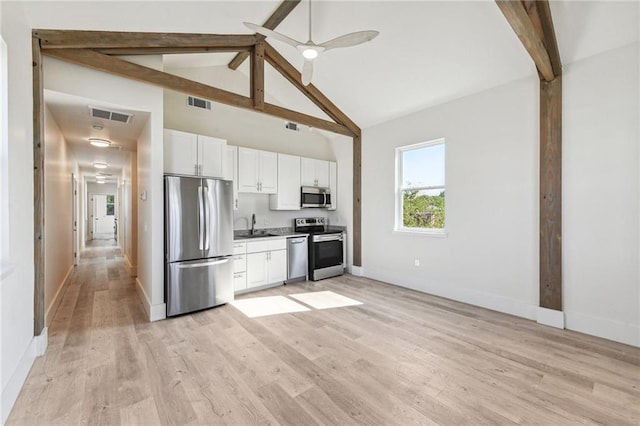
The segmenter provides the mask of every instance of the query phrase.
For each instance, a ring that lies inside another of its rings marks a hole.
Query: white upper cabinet
[[[248,148],[238,147],[238,188],[239,192],[252,193],[259,193],[274,194],[277,190],[277,154],[272,152],[262,151]]]
[[[174,174],[195,176],[216,177],[223,177],[226,154],[226,140],[169,129],[164,129],[164,172],[168,174]]]
[[[238,148],[235,146],[227,145],[226,150],[226,159],[223,178],[227,180],[233,181],[233,202],[234,210],[238,210]]]
[[[226,163],[226,140],[202,135],[198,135],[198,156],[200,167],[200,176],[224,178],[224,170]]]
[[[197,135],[168,129],[164,129],[164,172],[169,174],[190,175],[198,175],[198,150]]]
[[[329,187],[329,162],[324,160],[320,160],[303,157],[301,157],[301,186]]]
[[[278,160],[277,163],[277,193],[270,196],[270,210],[300,210],[300,199],[301,175],[300,171],[301,165],[300,157],[277,153]]]
[[[331,204],[329,210],[337,210],[337,166],[336,162],[329,162],[329,186],[331,193]]]

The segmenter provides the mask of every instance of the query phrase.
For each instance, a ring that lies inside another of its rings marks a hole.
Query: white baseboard
[[[350,273],[353,275],[360,276],[365,276],[364,273],[364,267],[360,266],[351,265],[350,269]]]
[[[143,305],[146,315],[151,322],[161,320],[166,318],[166,305],[165,303],[154,305],[151,304],[150,300],[147,295],[141,282],[136,277],[136,289],[139,297]]]
[[[565,327],[565,319],[563,311],[559,311],[542,307],[538,307],[536,313],[536,323],[557,328],[564,329]]]
[[[124,258],[125,262],[125,266],[130,277],[137,277],[137,266],[131,263],[131,262],[127,255],[126,254]]]
[[[454,287],[434,282],[426,282],[423,278],[399,277],[398,275],[389,273],[382,269],[379,270],[368,268],[366,276],[370,278],[407,288],[457,301],[532,320],[536,320],[536,306],[527,303],[520,300],[488,293],[479,292],[467,289]]]
[[[20,359],[16,368],[8,381],[2,390],[0,416],[0,423],[4,425],[13,407],[24,384],[36,357],[44,354],[46,350],[48,342],[48,330],[46,327],[39,336],[34,336]]]
[[[640,347],[640,326],[636,323],[616,321],[604,318],[592,316],[570,311],[565,311],[565,316],[566,328],[575,331],[599,337],[634,346]]]
[[[75,267],[73,264],[68,271],[62,283],[59,287],[51,303],[46,312],[45,319],[45,325],[49,325],[53,319],[56,313],[61,302],[63,296],[70,281],[70,279]]]

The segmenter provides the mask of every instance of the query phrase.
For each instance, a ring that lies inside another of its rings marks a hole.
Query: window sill
[[[395,229],[394,232],[402,234],[406,234],[420,236],[439,238],[447,238],[449,233],[445,230],[436,230],[416,229],[402,228],[400,229]]]

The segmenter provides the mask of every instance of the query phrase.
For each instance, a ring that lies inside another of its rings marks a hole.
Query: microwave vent
[[[205,99],[197,98],[192,96],[188,96],[187,99],[187,104],[190,106],[198,108],[207,110],[211,110],[211,101]]]

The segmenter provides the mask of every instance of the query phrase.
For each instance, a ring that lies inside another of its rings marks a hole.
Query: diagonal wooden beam
[[[352,135],[351,131],[345,126],[325,120],[272,105],[265,104],[263,109],[255,108],[253,99],[177,76],[129,62],[118,58],[102,54],[89,49],[48,49],[41,52],[45,55],[94,69],[167,89],[200,97],[231,106],[265,113],[320,129],[346,135]]]
[[[351,130],[353,134],[360,134],[360,128],[343,112],[334,104],[318,89],[312,84],[305,86],[301,83],[301,76],[300,72],[270,45],[265,42],[265,54],[267,62],[272,65],[275,69],[325,113],[335,121],[345,126]]]
[[[549,55],[545,46],[542,40],[539,36],[524,6],[520,1],[515,0],[495,0],[498,6],[533,60],[537,68],[546,81],[552,81],[555,76]]]
[[[302,0],[284,0],[269,18],[264,22],[263,27],[273,30],[281,23],[300,2]],[[228,65],[229,69],[236,70],[249,56],[249,52],[240,52],[232,59]],[[262,35],[256,35],[258,40],[263,40],[266,38]]]
[[[53,30],[38,29],[33,31],[33,36],[40,39],[42,49],[61,49],[65,48],[72,49],[76,48],[91,49],[154,48],[169,48],[173,49],[180,48],[219,48],[244,50],[253,46],[258,36],[241,34],[236,35],[198,34],[174,33],[117,32],[105,31]]]
[[[528,14],[532,20],[539,23],[540,29],[536,29],[545,46],[549,56],[554,75],[558,76],[562,74],[562,66],[553,23],[550,8],[548,1],[532,0],[525,0],[523,3]]]
[[[228,105],[252,109],[252,102],[250,98],[170,74],[123,60],[118,58],[102,54],[89,49],[45,49],[42,54],[98,70],[176,91],[190,94]]]

